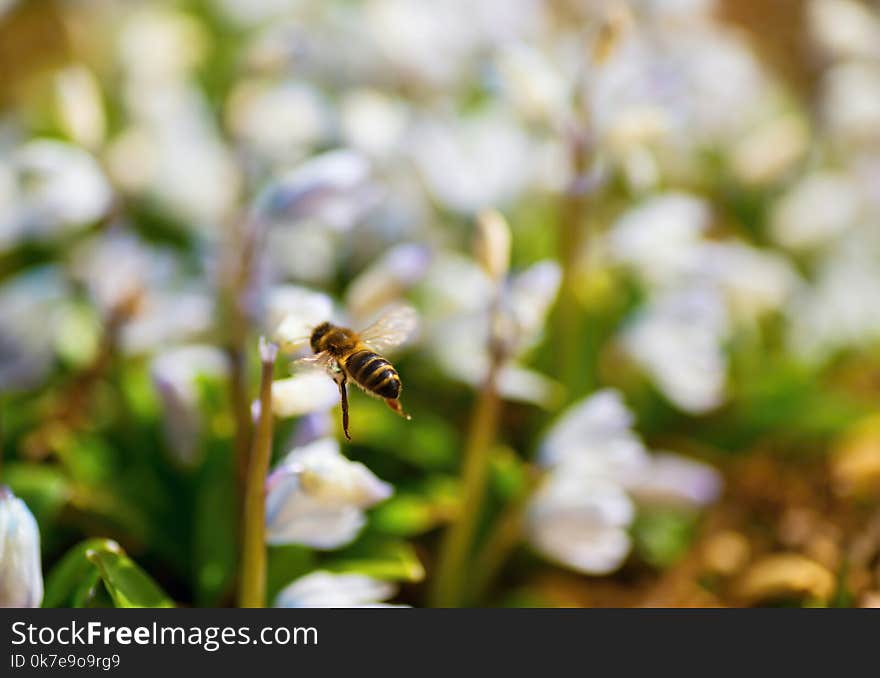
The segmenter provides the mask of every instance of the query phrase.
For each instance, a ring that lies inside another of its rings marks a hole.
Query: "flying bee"
[[[380,354],[405,342],[415,329],[417,322],[416,311],[408,306],[396,306],[384,314],[370,326],[358,333],[351,329],[324,322],[314,328],[309,338],[309,343],[314,355],[299,360],[296,364],[317,366],[327,370],[339,387],[342,411],[343,432],[350,441],[347,384],[351,380],[368,394],[383,399],[392,410],[407,419],[411,417],[403,411],[400,401],[402,385],[398,372],[390,362]]]

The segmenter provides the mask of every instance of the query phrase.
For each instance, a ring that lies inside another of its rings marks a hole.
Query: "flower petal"
[[[283,589],[278,595],[274,603],[274,607],[303,608],[334,608],[375,607],[379,603],[395,595],[397,588],[393,584],[358,574],[336,574],[325,571],[315,571],[296,580]]]

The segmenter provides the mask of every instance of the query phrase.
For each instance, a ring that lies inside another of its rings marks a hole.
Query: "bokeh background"
[[[42,575],[45,591],[7,604],[231,606],[240,580],[241,500],[259,389],[259,336],[281,346],[272,389],[273,461],[267,484],[268,604],[295,606],[371,604],[509,606],[879,606],[880,585],[880,5],[866,0],[545,0],[1,0],[0,28],[0,479],[37,520],[40,571],[22,574],[0,555],[5,585],[32,592]],[[419,333],[392,358],[402,377],[408,422],[360,392],[351,393],[351,443],[342,438],[336,387],[326,375],[290,369],[307,328],[327,319],[360,328],[400,301],[419,311]],[[7,517],[0,537],[15,547],[28,537]]]

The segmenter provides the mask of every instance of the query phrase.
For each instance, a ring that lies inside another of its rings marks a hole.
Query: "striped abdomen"
[[[347,356],[344,361],[344,367],[352,379],[368,392],[372,393],[386,399],[398,399],[401,389],[401,381],[395,368],[386,360],[374,352],[364,349],[360,349]]]

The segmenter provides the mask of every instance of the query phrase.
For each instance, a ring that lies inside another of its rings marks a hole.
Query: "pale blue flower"
[[[204,424],[200,408],[199,379],[204,378],[221,379],[228,373],[228,359],[220,349],[207,345],[187,345],[168,350],[155,357],[150,370],[153,382],[160,396],[163,410],[162,423],[167,442],[177,460],[186,465],[192,465],[198,460],[199,444]]]
[[[34,608],[40,606],[43,596],[43,580],[41,568],[39,528],[35,519],[22,500],[14,496],[12,492],[4,486],[0,486],[0,607]]]
[[[344,231],[349,229],[375,205],[379,196],[378,189],[373,182],[371,165],[363,155],[351,150],[339,149],[313,157],[280,177],[265,188],[256,201],[257,216],[268,220],[293,222],[303,220],[314,220],[334,230]]]
[[[297,579],[282,590],[275,600],[274,607],[287,608],[354,608],[377,607],[403,607],[382,602],[396,595],[397,588],[394,584],[357,573],[342,573],[338,574],[319,570]]]
[[[526,537],[535,550],[554,562],[586,574],[605,574],[615,571],[624,561],[632,548],[628,531],[636,514],[636,505],[669,505],[699,507],[715,501],[721,489],[721,477],[711,466],[669,453],[651,455],[632,429],[634,418],[617,391],[606,389],[572,405],[547,432],[541,444],[539,462],[548,470],[545,478],[529,502],[525,523]]]
[[[267,480],[266,518],[267,540],[269,544],[301,544],[321,549],[336,549],[353,541],[365,524],[364,510],[391,496],[394,488],[380,480],[363,464],[349,461],[341,454],[338,441],[326,437],[295,449],[271,472]]]
[[[729,316],[719,292],[711,286],[703,285],[676,290],[660,295],[638,314],[623,336],[623,345],[628,354],[647,372],[666,397],[680,409],[697,414],[707,412],[721,405],[725,401],[728,360],[723,345],[729,330]]]

